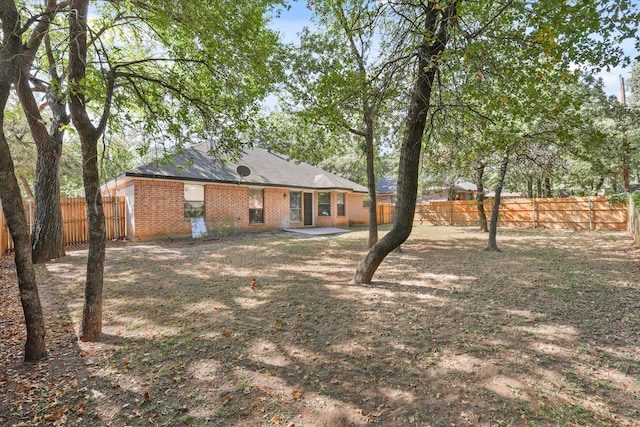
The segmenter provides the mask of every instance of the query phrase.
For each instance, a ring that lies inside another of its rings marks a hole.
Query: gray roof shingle
[[[376,182],[377,194],[396,194],[397,190],[397,178],[390,176],[391,177],[385,177],[380,179]]]
[[[195,145],[184,150],[183,154],[175,154],[173,161],[166,165],[161,166],[155,163],[149,163],[126,172],[123,176],[132,177],[158,178],[221,183],[241,183],[245,185],[270,186],[325,190],[343,190],[363,193],[367,193],[367,188],[361,185],[303,162],[298,163],[287,158],[289,157],[261,148],[245,149],[241,151],[241,156],[238,161],[224,162],[214,156],[208,154],[210,144],[205,142]],[[241,165],[249,168],[250,174],[245,177],[240,177],[236,168]]]

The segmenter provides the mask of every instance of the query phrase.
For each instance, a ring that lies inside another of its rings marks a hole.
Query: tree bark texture
[[[375,180],[375,156],[374,133],[374,111],[377,111],[381,98],[374,102],[371,96],[369,87],[372,83],[368,77],[363,52],[357,46],[354,36],[354,30],[347,22],[342,3],[338,4],[336,11],[340,19],[341,25],[349,41],[352,54],[358,65],[359,74],[362,84],[361,97],[364,131],[355,133],[364,137],[365,141],[366,170],[369,201],[369,234],[367,247],[371,248],[377,243],[378,239],[377,204],[377,200]],[[374,103],[378,107],[373,107]]]
[[[485,197],[483,183],[483,176],[485,168],[485,164],[482,162],[478,162],[476,169],[477,201],[477,206],[479,221],[480,230],[484,232],[488,232],[488,229],[486,213],[484,207],[484,203]]]
[[[367,179],[369,199],[369,227],[368,248],[372,248],[378,241],[377,203],[376,187],[374,166],[375,158],[374,132],[373,125],[373,119],[369,110],[370,109],[365,109],[364,119],[365,125],[366,162]]]
[[[62,137],[58,141],[54,134],[49,140],[48,144],[38,148],[37,153],[35,192],[35,204],[34,227],[32,234],[32,255],[34,263],[39,263],[65,256],[62,213],[60,202],[60,190],[59,167],[62,150]]]
[[[59,164],[61,156],[64,133],[63,126],[69,124],[69,118],[66,109],[66,105],[58,91],[59,78],[56,71],[51,67],[52,83],[47,92],[47,101],[53,116],[50,130],[48,132],[30,84],[30,72],[38,50],[47,34],[52,17],[63,5],[58,5],[55,0],[46,0],[46,11],[36,25],[21,57],[20,69],[16,83],[16,91],[29,125],[32,136],[37,148],[34,227],[32,231],[31,240],[33,262],[38,263],[65,256],[63,237],[63,222],[60,201]]]
[[[0,130],[0,196],[7,221],[14,243],[15,259],[21,303],[23,308],[27,333],[24,361],[36,361],[46,357],[44,317],[38,293],[35,272],[31,258],[31,254],[29,230],[25,217],[21,194],[15,173],[14,166],[9,147],[4,131],[4,112],[10,92],[11,85],[18,73],[18,66],[17,61],[22,50],[21,40],[19,32],[20,25],[18,12],[13,1],[9,0],[0,0],[0,17],[4,35],[0,52],[0,122],[3,126]]]
[[[391,230],[371,248],[357,269],[353,280],[354,284],[370,284],[375,272],[386,256],[408,238],[412,230],[417,195],[419,166],[423,135],[426,125],[433,85],[437,71],[437,62],[447,43],[448,28],[456,18],[456,2],[452,2],[440,10],[440,4],[432,3],[424,6],[424,36],[418,48],[417,57],[416,81],[413,88],[407,118],[405,135],[401,147],[397,186],[397,196],[394,223]]]
[[[38,263],[61,257],[65,255],[63,243],[63,222],[60,201],[59,165],[62,152],[62,145],[64,133],[61,126],[68,124],[69,120],[66,111],[66,105],[57,97],[49,95],[49,104],[53,113],[53,122],[50,132],[48,132],[28,81],[28,69],[25,64],[21,69],[16,85],[18,96],[30,127],[31,134],[36,144],[37,150],[34,227],[31,235],[33,263]]]
[[[69,14],[70,34],[69,63],[69,80],[71,87],[69,102],[71,117],[80,138],[83,163],[83,179],[87,208],[89,235],[89,250],[87,264],[84,305],[80,340],[89,341],[98,339],[102,332],[102,303],[104,264],[106,242],[105,221],[99,184],[99,174],[97,148],[97,142],[104,129],[107,105],[99,126],[95,128],[88,114],[83,92],[82,81],[86,74],[87,46],[87,26],[88,0],[72,0],[70,9],[74,12]]]
[[[485,250],[489,251],[500,252],[500,250],[497,245],[496,234],[497,236],[497,226],[501,199],[501,195],[509,161],[509,150],[508,147],[505,151],[500,167],[500,175],[495,190],[495,195],[494,204],[490,221],[488,245]]]
[[[552,187],[550,177],[547,175],[546,174],[544,178],[545,190],[545,197],[547,198],[551,198],[553,197],[552,192]]]

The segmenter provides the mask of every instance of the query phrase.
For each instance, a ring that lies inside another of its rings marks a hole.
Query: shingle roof
[[[368,189],[361,185],[303,162],[298,163],[272,151],[260,148],[246,149],[242,150],[240,160],[232,162],[224,162],[208,154],[210,144],[205,142],[193,146],[184,150],[184,154],[175,154],[173,161],[164,166],[150,163],[125,172],[124,176],[133,177],[159,178],[206,182],[227,183],[262,186],[271,186],[325,190],[343,190],[366,193]],[[242,178],[237,171],[238,166],[245,166],[249,168],[251,174]]]
[[[385,177],[380,179],[376,183],[377,194],[396,194],[397,190],[397,177]]]

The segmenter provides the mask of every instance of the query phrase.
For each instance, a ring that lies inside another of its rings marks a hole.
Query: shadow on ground
[[[77,361],[84,367],[76,388],[57,396],[57,409],[81,396],[87,403],[80,413],[68,408],[66,421],[116,425],[263,425],[328,426],[377,424],[438,426],[463,425],[638,425],[640,392],[640,252],[624,234],[547,232],[508,229],[499,235],[502,253],[483,252],[486,235],[467,228],[417,227],[401,253],[392,253],[380,268],[371,286],[355,286],[348,283],[365,252],[366,232],[311,238],[282,233],[243,235],[206,242],[132,243],[108,250],[105,275],[104,336],[100,343],[81,343]],[[47,267],[50,280],[44,285],[56,288],[75,325],[82,311],[82,282],[86,252],[78,251]],[[250,289],[253,278],[257,280],[258,290]]]

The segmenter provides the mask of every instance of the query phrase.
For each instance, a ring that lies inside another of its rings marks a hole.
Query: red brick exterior
[[[128,236],[134,240],[146,240],[163,236],[186,236],[191,234],[191,218],[184,218],[184,182],[169,180],[133,179],[117,189],[116,194],[127,198],[128,220]],[[285,188],[264,188],[264,224],[249,224],[249,187],[240,185],[204,184],[205,188],[205,224],[209,232],[250,231],[303,227],[303,222],[290,222],[290,190]],[[366,224],[368,220],[367,208],[363,207],[363,194],[345,193],[345,216],[337,216],[337,192],[330,191],[331,216],[318,216],[317,192],[313,192],[314,196],[314,226],[348,226],[354,224]]]
[[[346,204],[345,208],[349,226],[354,225],[363,225],[369,223],[369,218],[368,207],[364,206],[364,194],[346,193]]]

